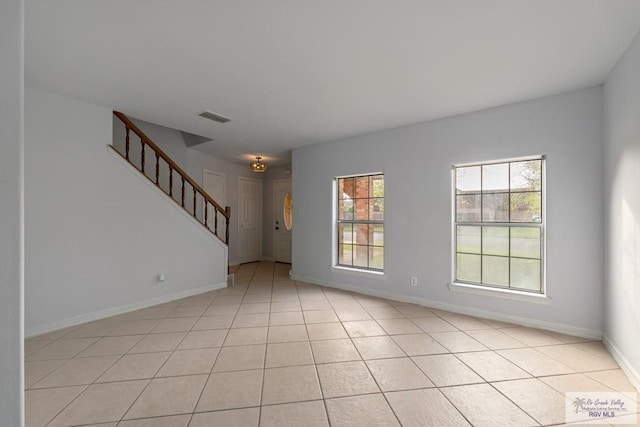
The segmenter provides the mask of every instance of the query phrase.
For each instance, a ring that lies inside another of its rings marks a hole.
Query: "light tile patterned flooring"
[[[242,265],[235,273],[235,286],[32,338],[26,340],[26,426],[98,425],[103,426],[352,426],[503,426],[554,425],[564,423],[565,391],[636,391],[601,343],[332,289],[288,280],[288,264],[258,263]]]

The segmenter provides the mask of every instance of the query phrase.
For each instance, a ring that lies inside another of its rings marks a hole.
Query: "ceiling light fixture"
[[[268,167],[269,166],[265,163],[261,162],[262,157],[258,156],[256,156],[256,161],[254,161],[250,163],[250,167],[251,171],[258,173],[262,173],[266,171]]]

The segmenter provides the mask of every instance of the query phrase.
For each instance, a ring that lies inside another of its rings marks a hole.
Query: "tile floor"
[[[505,426],[560,425],[564,422],[565,391],[621,391],[635,394],[635,390],[601,343],[332,289],[288,280],[288,264],[256,263],[241,266],[235,273],[235,286],[28,339],[25,343],[26,426],[198,426]]]

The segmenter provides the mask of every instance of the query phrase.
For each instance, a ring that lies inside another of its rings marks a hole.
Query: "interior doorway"
[[[257,261],[261,260],[262,234],[261,224],[262,220],[262,181],[245,177],[239,177],[238,194],[238,223],[239,251],[238,255],[239,263],[244,263]]]

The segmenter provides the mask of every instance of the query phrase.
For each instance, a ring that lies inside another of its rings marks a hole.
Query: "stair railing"
[[[128,118],[122,113],[114,111],[114,115],[125,125],[125,138],[124,153],[114,147],[117,152],[173,200],[179,204],[201,224],[225,243],[229,244],[229,222],[231,213],[229,205],[223,208],[210,196],[181,168],[161,149],[149,138]],[[168,189],[161,181],[161,171],[166,170],[168,167]],[[139,158],[134,159],[137,147],[131,147],[138,144],[132,140],[132,131],[139,139]],[[225,223],[224,238],[219,233],[219,214]],[[179,181],[179,194],[174,194],[174,173]],[[147,159],[146,148],[152,149],[152,158],[150,163]],[[167,166],[161,165],[162,161]]]

